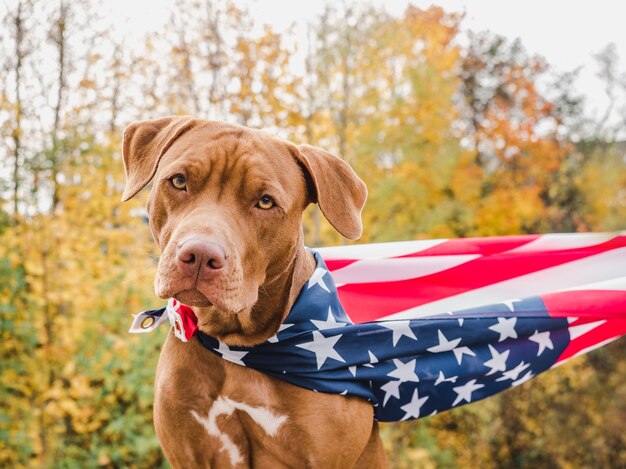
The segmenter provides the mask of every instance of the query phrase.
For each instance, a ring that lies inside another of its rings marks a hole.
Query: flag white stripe
[[[376,259],[401,256],[422,251],[449,241],[446,239],[422,240],[396,242],[380,243],[340,246],[317,248],[315,249],[322,257],[326,261],[338,259],[354,260],[365,259]]]
[[[565,289],[564,291],[589,290],[607,290],[622,291],[626,291],[626,276],[622,276],[624,277],[620,277],[603,281],[585,284]]]
[[[589,247],[608,241],[616,236],[614,233],[562,233],[560,234],[546,234],[528,243],[508,251],[508,253],[528,253],[540,251],[557,251],[580,248]]]
[[[598,254],[494,284],[412,308],[388,316],[383,319],[407,319],[425,317],[440,314],[444,312],[465,309],[497,303],[514,298],[521,298],[548,293],[591,283],[608,281],[613,278],[622,276],[626,262],[626,248],[619,248]]]
[[[347,266],[332,272],[333,277],[338,284],[348,283],[353,284],[375,282],[388,282],[406,280],[432,274],[455,267],[480,257],[480,255],[444,255],[440,256],[414,257],[397,258],[371,259],[357,261]]]
[[[589,332],[602,324],[606,323],[606,320],[602,320],[589,323],[585,323],[580,325],[574,326],[570,326],[568,330],[570,336],[570,340],[573,340]]]

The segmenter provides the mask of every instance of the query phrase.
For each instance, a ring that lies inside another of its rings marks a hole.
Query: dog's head
[[[367,193],[363,183],[343,160],[323,150],[307,145],[297,146],[260,131],[236,125],[187,117],[170,117],[133,123],[124,131],[123,156],[127,180],[122,200],[127,201],[154,179],[153,187],[148,203],[150,227],[154,240],[162,251],[154,284],[156,294],[162,298],[174,297],[200,311],[199,326],[234,322],[226,317],[249,317],[267,286],[287,271],[302,244],[301,214],[309,202],[318,203],[323,214],[340,233],[351,239],[359,238],[362,229],[360,215]]]

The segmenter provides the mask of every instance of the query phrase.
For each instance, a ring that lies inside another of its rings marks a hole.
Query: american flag
[[[372,402],[376,420],[394,421],[420,418],[479,400],[522,383],[569,359],[603,345],[626,333],[626,235],[594,232],[590,234],[558,234],[414,241],[321,248],[314,253],[318,265],[277,334],[266,342],[254,347],[231,347],[197,330],[192,309],[171,299],[167,308],[142,313],[135,318],[131,332],[150,331],[167,316],[179,338],[186,341],[195,336],[208,350],[236,364],[250,367],[312,391],[360,396]],[[140,327],[147,317],[158,318],[147,328]]]

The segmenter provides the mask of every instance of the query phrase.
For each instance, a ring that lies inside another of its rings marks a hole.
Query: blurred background
[[[119,1],[3,0],[0,9],[0,467],[109,468],[166,467],[151,422],[154,369],[166,329],[139,336],[127,335],[132,313],[162,304],[151,291],[157,253],[152,245],[143,209],[148,193],[121,205],[124,178],[121,157],[121,130],[133,120],[183,113],[264,128],[282,137],[321,146],[344,157],[370,187],[362,242],[533,233],[615,230],[626,228],[626,43],[621,2],[548,2],[376,1],[308,2],[188,0]],[[493,398],[419,421],[384,426],[383,435],[392,468],[626,467],[626,343],[623,339]],[[311,247],[343,243],[313,207],[305,214],[306,240]]]

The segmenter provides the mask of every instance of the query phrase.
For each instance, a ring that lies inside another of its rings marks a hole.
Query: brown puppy
[[[162,298],[174,297],[193,308],[200,330],[230,345],[256,346],[275,334],[316,265],[311,255],[304,248],[301,221],[302,210],[310,203],[318,203],[327,220],[343,235],[354,240],[361,235],[360,213],[366,198],[366,187],[346,163],[328,152],[306,145],[297,146],[260,131],[230,124],[178,116],[132,123],[124,132],[123,156],[127,179],[123,200],[128,200],[154,179],[148,207],[152,236],[162,252],[155,281],[155,292]],[[227,361],[206,350],[196,339],[184,344],[170,333],[161,352],[155,382],[154,423],[164,453],[174,467],[305,467],[336,468],[385,466],[384,454],[370,403],[357,398],[311,392]]]

